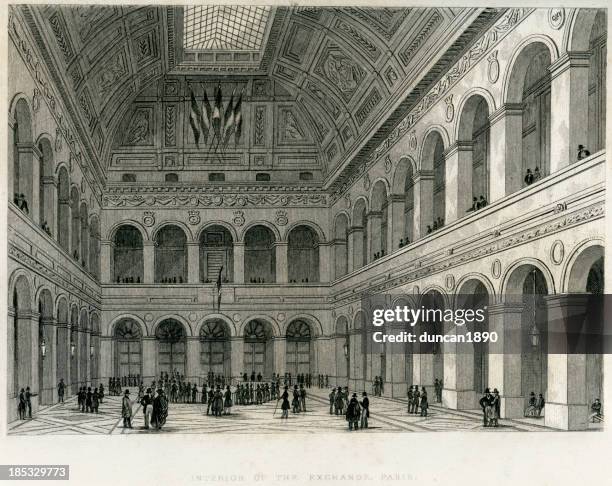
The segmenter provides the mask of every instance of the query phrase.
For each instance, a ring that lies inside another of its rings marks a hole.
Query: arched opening
[[[313,351],[311,327],[306,321],[299,319],[290,323],[287,329],[286,336],[286,371],[293,376],[301,374],[307,374],[311,372],[311,355]]]
[[[113,241],[113,270],[112,281],[118,283],[141,283],[143,279],[144,266],[143,259],[143,240],[142,235],[136,227],[129,225],[122,225],[115,233]]]
[[[486,99],[479,95],[473,95],[466,101],[461,114],[458,137],[458,142],[461,146],[460,158],[465,156],[466,160],[461,160],[458,170],[466,169],[467,174],[458,174],[458,180],[471,184],[471,193],[465,194],[464,187],[460,187],[458,193],[458,216],[465,211],[474,211],[485,206],[489,200],[489,145],[490,141],[489,132],[489,108]]]
[[[414,215],[414,176],[411,163],[410,162],[406,161],[406,173],[403,190],[404,198],[404,213],[403,218],[404,230],[402,234],[403,242],[400,240],[400,245],[402,246],[413,241],[413,237],[414,233],[413,229]]]
[[[421,297],[421,305],[427,314],[426,319],[422,319],[417,325],[419,328],[417,332],[419,335],[425,333],[431,336],[446,334],[445,324],[443,320],[443,315],[445,308],[445,301],[443,296],[438,290],[430,290]],[[444,384],[444,349],[441,343],[428,341],[419,344],[419,349],[421,364],[421,383],[433,385],[437,379]]]
[[[62,297],[59,301],[57,307],[57,322],[56,345],[57,354],[56,363],[56,372],[57,382],[64,380],[65,387],[70,385],[70,349],[69,324],[69,315],[68,304],[65,298]]]
[[[344,316],[340,316],[336,321],[334,338],[336,355],[336,379],[338,385],[345,383],[347,384],[350,377],[350,352],[349,333],[348,335],[349,326],[348,319]]]
[[[220,269],[222,282],[233,282],[233,239],[231,234],[225,227],[218,225],[207,227],[201,234],[199,240],[200,263],[199,267],[200,277],[200,281],[209,283],[217,281]]]
[[[265,226],[261,225],[257,225],[249,229],[245,236],[245,262],[244,266],[245,276],[245,282],[250,283],[272,283],[276,282],[275,236],[271,230]]]
[[[446,209],[445,192],[445,173],[446,169],[444,148],[444,143],[441,134],[436,131],[432,131],[427,136],[424,142],[423,149],[423,159],[421,163],[424,171],[430,170],[433,171],[433,186],[431,198],[425,201],[421,200],[421,215],[422,225],[426,226],[425,233],[430,233],[444,226]]]
[[[142,339],[143,335],[141,327],[134,319],[128,318],[123,318],[115,326],[113,334],[114,360],[114,376],[120,378],[125,377],[142,375]]]
[[[247,373],[255,373],[255,375],[261,373],[263,377],[270,377],[274,371],[272,343],[273,335],[271,325],[266,321],[259,319],[253,319],[246,324],[244,331],[244,368]]]
[[[463,403],[470,408],[476,407],[479,399],[489,385],[488,381],[489,371],[489,348],[488,341],[480,341],[458,343],[456,349],[457,371],[456,386],[458,394],[462,391],[473,391],[472,397],[468,397]],[[481,281],[476,279],[469,279],[459,289],[456,300],[456,309],[461,309],[465,312],[470,310],[474,312],[488,308],[490,299],[487,289]],[[457,328],[457,335],[479,332],[489,332],[488,313],[484,312],[486,317],[483,322],[468,322],[464,325]],[[460,399],[458,396],[458,408]]]
[[[38,307],[38,337],[39,346],[37,359],[38,365],[38,378],[40,398],[40,404],[53,404],[53,393],[55,385],[52,381],[53,376],[52,374],[53,356],[55,352],[55,328],[53,320],[53,300],[49,290],[45,289],[39,294]],[[44,346],[44,356],[43,353],[43,344]]]
[[[231,359],[230,336],[230,331],[227,324],[222,319],[212,319],[206,321],[201,327],[199,336],[200,342],[200,354],[201,374],[206,376],[210,373],[227,377],[231,376]]]
[[[319,239],[317,233],[311,228],[305,225],[299,225],[292,229],[288,236],[288,274],[289,282],[299,283],[319,282]]]
[[[96,279],[100,279],[100,230],[98,216],[93,216],[90,222],[89,229],[89,271],[93,274]]]
[[[80,220],[81,242],[81,266],[86,269],[88,269],[89,261],[89,216],[87,204],[83,201],[80,206]]]
[[[351,229],[351,236],[353,240],[353,269],[359,269],[366,265],[368,261],[368,237],[367,218],[366,205],[364,199],[359,199],[356,203],[353,212],[353,225]]]
[[[167,373],[170,375],[185,375],[186,359],[186,332],[183,324],[175,319],[170,318],[161,322],[157,328],[156,335],[158,346],[158,365],[157,369],[158,373]]]
[[[371,210],[368,215],[371,243],[371,253],[370,258],[375,259],[388,254],[388,207],[389,203],[387,195],[387,191],[385,185],[381,180],[375,183],[372,192]]]
[[[59,244],[66,252],[70,252],[70,186],[68,172],[65,167],[61,167],[58,173],[58,204],[57,215],[58,213],[57,238]]]
[[[7,351],[12,354],[12,359],[10,360],[11,368],[8,375],[9,381],[9,397],[17,397],[21,388],[25,388],[32,385],[32,370],[33,359],[32,352],[32,330],[31,315],[32,311],[31,304],[31,290],[28,282],[25,276],[21,275],[15,280],[12,298],[13,315],[11,321],[11,326],[9,329],[9,346]]]
[[[15,105],[15,109],[13,114],[14,120],[13,130],[9,132],[9,136],[12,136],[12,151],[9,152],[9,156],[12,156],[12,163],[8,162],[12,173],[13,203],[26,214],[31,214],[33,202],[33,155],[31,146],[33,142],[31,114],[27,102],[23,99],[19,99]]]
[[[335,279],[340,278],[348,273],[348,228],[349,224],[348,217],[342,213],[336,217],[334,228],[334,250],[335,272]]]
[[[76,394],[78,391],[80,380],[79,372],[80,350],[79,319],[78,308],[72,305],[70,317],[70,370],[72,395]]]
[[[100,379],[99,374],[100,339],[100,327],[98,314],[93,313],[90,318],[90,377],[92,386],[96,386]]]
[[[589,43],[589,65],[588,88],[588,149],[592,152],[596,152],[605,148],[606,120],[606,78],[607,56],[607,22],[605,10],[599,10],[596,15],[590,32]]]
[[[79,382],[81,386],[88,386],[90,379],[90,329],[89,316],[86,310],[82,309],[80,314],[79,331],[80,334],[79,339]]]
[[[535,42],[526,46],[521,52],[514,63],[510,77],[508,81],[510,87],[507,102],[519,107],[522,113],[521,132],[510,131],[506,144],[515,148],[516,153],[520,155],[507,161],[506,174],[506,194],[509,194],[546,176],[550,173],[551,94],[551,83],[550,74],[548,69],[551,63],[551,56],[548,47],[540,42]]]
[[[175,284],[187,282],[187,264],[186,260],[187,254],[186,248],[187,240],[184,231],[179,227],[175,225],[167,225],[158,232],[155,239],[155,283]]]
[[[39,224],[44,231],[51,237],[51,228],[54,228],[55,193],[53,149],[49,140],[45,138],[39,142],[38,148],[40,153],[39,162],[39,179],[38,183],[39,197]]]
[[[80,205],[79,207],[80,197],[78,189],[73,186],[70,193],[71,226],[71,253],[73,258],[78,262],[80,261],[80,243],[81,232]]]
[[[394,174],[391,199],[393,203],[392,207],[393,235],[392,247],[401,248],[413,241],[414,235],[414,175],[413,162],[409,157],[404,157],[399,160]]]

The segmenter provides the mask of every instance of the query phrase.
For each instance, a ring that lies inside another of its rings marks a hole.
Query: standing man
[[[122,400],[122,407],[123,427],[132,429],[131,421],[132,413],[132,409],[131,402],[129,396],[130,392],[129,389],[126,389]]]
[[[483,425],[484,427],[488,427],[488,418],[487,414],[489,405],[490,397],[490,393],[489,388],[485,388],[484,396],[479,400],[479,403],[482,409],[483,413]]]
[[[63,379],[60,379],[60,381],[57,386],[58,392],[58,403],[64,403],[65,384]]]
[[[366,392],[364,391],[362,394],[363,398],[361,402],[361,429],[368,428],[369,408],[369,400]]]
[[[358,431],[359,425],[359,420],[361,416],[361,411],[359,403],[357,399],[357,394],[353,393],[347,407],[346,418],[349,424],[349,430],[353,430],[353,428]]]
[[[333,415],[335,402],[336,388],[333,388],[329,395],[329,402],[330,406],[329,413]]]
[[[439,379],[437,378],[436,378],[434,383],[434,387],[436,398],[436,402],[440,403],[441,401],[441,384]]]
[[[152,392],[152,388],[147,388],[146,392],[140,402],[143,408],[143,412],[145,424],[144,428],[149,430],[151,420],[153,404]]]
[[[407,392],[407,413],[411,413],[412,411],[413,391],[413,385],[410,385]]]
[[[421,413],[421,417],[427,417],[428,407],[428,402],[427,393],[425,387],[422,387],[421,397],[420,402]]]
[[[305,405],[306,397],[306,391],[304,387],[304,385],[300,385],[300,407],[302,412],[306,412],[306,403]]]

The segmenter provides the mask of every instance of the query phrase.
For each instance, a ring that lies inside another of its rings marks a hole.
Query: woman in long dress
[[[152,422],[159,431],[165,424],[168,414],[168,401],[164,392],[161,388],[157,390],[157,395],[153,401],[153,407]]]
[[[226,388],[224,399],[224,415],[230,414],[231,410],[232,405],[233,406],[232,395],[229,384]]]

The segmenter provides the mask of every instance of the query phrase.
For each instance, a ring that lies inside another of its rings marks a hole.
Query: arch
[[[419,171],[428,170],[433,170],[433,152],[435,147],[431,143],[434,139],[431,137],[439,136],[443,146],[444,150],[450,146],[450,137],[446,129],[440,125],[434,124],[428,126],[424,133],[422,138],[423,140],[419,154],[418,169]]]
[[[237,331],[236,326],[232,319],[228,316],[224,314],[220,313],[212,313],[205,316],[197,325],[195,329],[195,335],[199,336],[201,332],[202,327],[207,321],[214,320],[219,320],[223,321],[228,328],[230,337],[235,337],[239,335]]]
[[[462,276],[455,285],[456,291],[453,297],[452,302],[453,308],[457,308],[457,296],[461,294],[465,294],[472,291],[475,282],[478,282],[482,284],[486,290],[492,302],[496,302],[496,295],[494,287],[489,278],[482,274],[478,273],[469,273]]]
[[[57,188],[57,218],[58,222],[57,227],[57,240],[59,244],[66,252],[70,252],[70,231],[71,227],[70,214],[70,183],[69,172],[65,165],[62,165],[57,172],[58,187]]]
[[[304,283],[319,282],[319,247],[320,241],[317,232],[308,225],[302,224],[300,225],[294,225],[287,235],[288,247],[288,274],[289,282],[300,282]]]
[[[457,106],[456,112],[460,114],[456,119],[454,129],[454,140],[457,141],[467,139],[465,132],[463,137],[462,134],[462,128],[467,128],[466,132],[468,136],[471,134],[470,126],[466,127],[462,125],[461,116],[468,107],[471,102],[471,99],[475,96],[479,96],[486,103],[489,114],[493,113],[497,110],[497,105],[493,96],[489,90],[481,87],[472,87],[463,94]]]
[[[240,235],[240,240],[238,241],[244,242],[247,234],[253,227],[260,226],[264,226],[273,233],[275,241],[284,241],[281,239],[281,235],[277,227],[271,223],[267,221],[261,220],[257,220],[259,221],[254,221],[245,226]]]
[[[417,303],[412,295],[401,295],[394,298],[391,303],[391,307],[394,308],[397,306],[405,305],[409,308],[415,308],[417,305]]]
[[[353,242],[353,269],[358,269],[366,265],[369,261],[368,254],[368,248],[369,244],[367,219],[368,211],[368,200],[364,197],[359,197],[355,202],[353,209],[351,235]]]
[[[353,319],[353,324],[352,329],[359,330],[363,330],[367,326],[367,322],[364,311],[360,309],[356,311],[354,316]]]
[[[381,257],[389,253],[389,185],[387,179],[379,178],[373,183],[370,198],[371,209],[368,215],[371,242],[370,245],[371,250],[368,257],[373,259]]]
[[[29,274],[23,269],[16,269],[11,275],[8,286],[9,292],[8,302],[12,304],[15,296],[16,294],[17,296],[19,307],[23,309],[34,309],[35,296],[32,290],[34,287]]]
[[[237,335],[243,337],[245,332],[245,329],[249,321],[255,320],[259,320],[266,321],[271,327],[272,333],[272,337],[278,337],[282,336],[280,327],[276,320],[268,315],[264,314],[255,314],[257,315],[252,315],[247,318],[243,320],[237,331]]]
[[[82,201],[80,205],[79,214],[80,212],[80,228],[81,234],[80,238],[81,242],[80,258],[81,266],[86,269],[89,269],[89,215],[88,206],[86,202]]]
[[[207,220],[205,224],[199,228],[195,236],[197,242],[201,241],[202,236],[205,231],[212,227],[217,226],[223,227],[231,236],[233,242],[238,241],[238,234],[233,226],[224,221],[218,220]]]
[[[311,364],[314,360],[314,347],[312,344],[313,335],[312,326],[307,319],[293,318],[288,324],[285,332],[286,342],[286,362],[285,369],[293,376],[299,377],[311,372]]]
[[[508,299],[511,296],[522,295],[522,284],[519,282],[524,279],[529,270],[530,266],[536,268],[542,272],[549,295],[557,293],[555,282],[551,272],[548,268],[545,263],[538,259],[532,258],[525,258],[514,262],[508,266],[501,278],[502,282],[500,294],[500,297]]]
[[[347,334],[348,333],[349,325],[349,321],[348,317],[344,315],[339,315],[336,319],[334,330],[334,331],[337,336],[343,336]]]
[[[142,234],[139,228],[129,223],[116,226],[112,233],[113,237],[112,242],[113,242],[111,259],[110,263],[112,272],[111,276],[111,280],[116,283],[139,283],[144,281],[144,244]]]
[[[155,242],[155,256],[154,260],[155,274],[155,283],[178,284],[187,283],[188,274],[187,253],[188,236],[184,232],[183,225],[176,225],[169,223],[162,226],[152,235]]]
[[[174,226],[180,228],[183,232],[185,236],[187,243],[192,243],[197,242],[193,238],[193,234],[190,228],[184,223],[180,221],[168,220],[170,221],[164,221],[155,226],[151,234],[151,240],[156,241],[159,236],[159,233],[169,226]]]
[[[321,322],[317,318],[310,314],[299,313],[299,314],[294,315],[289,319],[287,319],[287,323],[285,325],[281,330],[282,336],[286,336],[288,331],[287,331],[291,322],[298,320],[306,321],[310,325],[311,333],[312,338],[318,337],[323,335],[323,328]]]
[[[68,300],[65,294],[61,294],[57,296],[55,301],[56,317],[58,324],[68,324],[69,311]]]
[[[222,271],[221,278],[224,282],[233,282],[234,278],[234,238],[232,234],[225,225],[218,225],[208,225],[200,232],[198,237],[199,253],[199,281],[207,283],[215,282],[219,277],[219,272]]]
[[[563,51],[568,52],[584,52],[589,50],[591,28],[595,23],[597,16],[603,13],[605,17],[605,10],[592,8],[579,8],[573,10],[564,33],[563,46]]]
[[[132,321],[138,325],[140,329],[140,334],[144,337],[149,335],[146,324],[139,316],[132,314],[123,314],[114,318],[111,322],[108,328],[108,332],[107,336],[115,336],[117,329],[118,324],[123,321],[128,320]]]
[[[156,320],[151,329],[151,336],[157,336],[159,326],[163,321],[168,320],[173,320],[177,321],[183,325],[186,331],[188,337],[194,336],[191,326],[187,320],[183,317],[177,314],[166,314],[156,319]]]
[[[13,200],[17,207],[29,215],[33,210],[33,201],[34,191],[38,191],[38,181],[33,181],[33,158],[34,154],[30,146],[33,142],[33,127],[32,112],[29,101],[25,95],[19,94],[13,98],[11,113],[14,121],[12,130],[9,130],[9,158],[8,162],[9,170],[9,184],[12,184]]]
[[[215,318],[207,318],[199,325],[198,335],[200,343],[200,353],[201,375],[207,374],[210,383],[214,375],[231,376],[231,327],[225,319]]]
[[[37,182],[37,189],[39,192],[39,217],[38,221],[41,227],[49,233],[54,226],[55,216],[55,187],[53,183],[55,169],[54,164],[54,153],[49,134],[41,134],[38,138],[36,144],[39,151],[39,179]]]
[[[276,244],[278,241],[276,234],[271,230],[269,225],[256,224],[250,226],[244,234],[244,271],[245,283],[272,283],[276,282]]]
[[[435,127],[430,127],[426,133],[423,143],[421,155],[420,166],[421,171],[425,173],[429,172],[433,174],[433,185],[431,193],[428,197],[420,199],[420,214],[421,234],[428,233],[443,226],[446,214],[446,167],[445,152],[448,147],[448,135],[445,130]]]
[[[351,219],[352,224],[355,225],[356,221],[356,217],[360,214],[361,211],[369,212],[369,199],[365,196],[358,196],[353,205],[353,209]]]
[[[306,226],[310,228],[316,232],[318,239],[319,243],[325,243],[327,240],[325,234],[320,226],[316,223],[312,221],[306,220],[299,220],[288,225],[284,233],[282,241],[288,241],[289,235],[296,227],[301,226]]]
[[[574,249],[568,258],[562,276],[562,293],[579,293],[588,292],[589,277],[594,266],[597,265],[601,274],[600,278],[602,286],[601,293],[603,293],[603,279],[605,246],[603,240],[599,239],[591,239],[582,242]]]
[[[93,311],[90,314],[90,326],[92,334],[100,335],[100,318],[97,312]]]
[[[274,325],[269,318],[250,317],[246,320],[241,330],[241,335],[243,338],[243,367],[247,372],[251,371],[251,377],[254,378],[256,374],[266,377],[270,376],[275,371],[274,356],[274,350],[272,345],[272,341],[278,331],[278,325],[274,330]]]
[[[149,238],[149,235],[145,227],[138,221],[129,219],[118,222],[111,226],[107,233],[107,241],[113,241],[115,237],[116,233],[121,227],[126,225],[131,226],[137,229],[141,233],[142,241],[153,241],[153,238]]]
[[[186,375],[187,371],[186,367],[187,363],[187,349],[186,349],[188,329],[183,322],[184,321],[172,317],[168,317],[159,321],[155,328],[154,334],[156,338],[158,352],[157,361],[157,369],[159,373],[165,373],[172,374],[177,373],[181,376]]]
[[[347,274],[348,272],[348,261],[349,257],[348,252],[349,224],[349,215],[343,211],[336,214],[334,221],[334,271],[334,278],[337,279]]]
[[[414,178],[417,172],[417,164],[410,156],[402,156],[398,163],[393,178],[392,188],[393,214],[392,218],[393,226],[393,243],[397,244],[400,248],[408,244],[414,240],[414,209],[415,205]]]
[[[8,336],[8,352],[12,352],[12,357],[8,361],[8,387],[10,396],[17,396],[21,388],[32,385],[33,367],[38,362],[33,354],[32,340],[34,339],[31,322],[32,314],[34,308],[32,300],[32,287],[26,272],[16,271],[10,276],[9,287],[11,291],[8,301],[11,306],[12,315],[9,315]]]
[[[414,177],[414,175],[417,171],[417,167],[416,163],[412,157],[405,155],[400,158],[396,166],[393,176],[391,188],[391,195],[404,195],[405,191],[405,186],[409,177]]]
[[[42,317],[50,319],[54,317],[55,313],[54,301],[51,290],[46,286],[41,286],[37,291],[35,299],[38,304],[38,311]]]

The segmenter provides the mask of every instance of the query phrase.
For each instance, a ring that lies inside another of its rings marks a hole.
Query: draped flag
[[[217,139],[217,144],[219,144],[221,137],[221,128],[222,120],[221,122],[222,100],[222,96],[221,87],[220,83],[217,87],[215,94],[215,102],[211,118],[214,135]]]
[[[189,85],[190,95],[190,115],[189,120],[190,124],[194,137],[196,145],[199,149],[199,142],[201,133],[202,121],[202,114],[199,108],[192,89]]]
[[[224,117],[223,141],[222,146],[224,147],[227,145],[232,134],[234,129],[234,110],[233,103],[234,93],[233,91],[230,100],[226,108]]]
[[[212,112],[210,103],[205,88],[203,88],[204,93],[203,97],[202,108],[202,131],[204,139],[204,143],[207,144],[208,140],[208,136],[210,131],[211,125],[211,120]]]
[[[233,114],[234,112],[235,142],[235,146],[239,143],[242,131],[242,118],[241,109],[242,97],[243,91],[242,90],[235,104]]]

